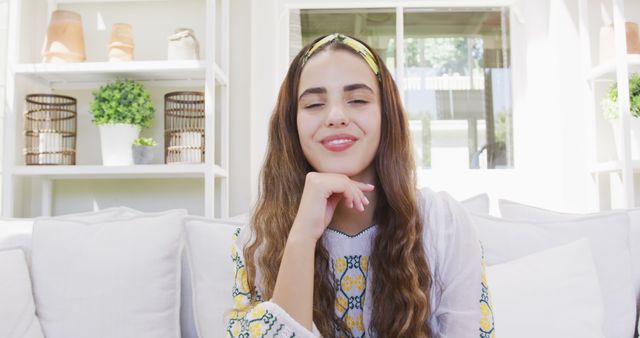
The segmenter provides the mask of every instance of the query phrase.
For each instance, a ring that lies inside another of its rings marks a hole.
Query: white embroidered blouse
[[[468,337],[495,338],[495,330],[481,245],[466,209],[446,192],[434,192],[428,188],[422,188],[419,192],[419,202],[424,223],[423,238],[427,260],[434,282],[430,291],[431,311],[429,322],[435,338],[464,338]],[[328,228],[322,238],[330,254],[337,290],[335,309],[339,317],[343,319],[355,337],[373,337],[368,331],[370,327],[371,302],[369,260],[372,243],[378,227],[374,224],[356,235],[352,236]],[[232,258],[235,265],[235,283],[233,287],[234,309],[227,319],[227,337],[268,338],[279,337],[321,337],[315,326],[311,332],[297,322],[275,303],[268,301],[251,304],[242,254],[242,249],[250,237],[250,227],[245,227],[238,235],[233,247]],[[256,278],[261,278],[258,270]]]

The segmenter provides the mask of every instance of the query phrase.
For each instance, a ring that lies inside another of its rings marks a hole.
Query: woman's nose
[[[342,108],[337,106],[332,108],[331,109],[328,114],[326,119],[325,124],[328,127],[341,126],[346,126],[349,124],[349,120],[347,116]]]

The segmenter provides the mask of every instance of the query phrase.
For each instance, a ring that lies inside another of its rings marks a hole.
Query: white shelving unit
[[[209,217],[228,217],[228,146],[229,96],[228,90],[229,48],[229,0],[9,0],[9,25],[6,88],[7,110],[5,116],[3,141],[3,216],[29,217],[52,214],[54,205],[54,180],[135,180],[158,179],[165,180],[194,179],[203,181],[201,195],[203,215]],[[156,111],[153,127],[142,136],[153,136],[159,143],[154,164],[127,166],[102,166],[100,158],[99,134],[92,121],[88,108],[93,98],[91,93],[107,82],[119,78],[126,78],[141,82],[150,90]],[[74,96],[78,102],[78,119],[76,165],[52,166],[25,165],[24,155],[23,112],[25,95],[32,93],[52,93]],[[164,130],[164,93],[185,90],[200,90],[205,92],[205,162],[201,164],[164,164],[163,150]],[[40,53],[51,13],[57,9],[69,9],[82,15],[87,61],[82,63],[50,64],[40,63]],[[133,26],[135,47],[134,62],[107,62],[107,46],[111,25],[116,22],[126,22]],[[166,61],[167,37],[180,27],[193,28],[200,43],[200,60]],[[37,194],[30,195],[26,200],[39,200],[40,211],[26,216],[17,203],[19,194],[30,193],[36,185]],[[149,204],[160,198],[172,198],[148,192]],[[32,189],[21,189],[27,183]]]
[[[598,206],[602,211],[613,207],[632,208],[637,206],[637,191],[634,181],[639,179],[637,175],[640,174],[640,160],[631,158],[630,118],[629,81],[630,74],[640,71],[640,55],[627,54],[625,21],[640,22],[639,5],[633,0],[579,0],[579,21],[583,60],[583,70],[585,81],[585,101],[587,105],[588,121],[593,137],[589,139],[585,146],[592,150],[594,155],[591,171],[596,186]],[[620,118],[615,122],[620,124],[619,142],[622,156],[618,157],[613,146],[614,138],[607,125],[608,121],[604,120],[600,103],[606,91],[615,81],[618,86],[618,109]],[[607,18],[614,24],[614,33],[615,59],[600,64],[598,58],[599,44],[599,29]],[[619,183],[616,189],[612,189],[612,179]],[[612,201],[618,201],[617,205]]]

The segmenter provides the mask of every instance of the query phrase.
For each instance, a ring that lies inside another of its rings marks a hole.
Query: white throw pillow
[[[565,338],[569,337],[592,338],[603,338],[603,305],[597,273],[593,261],[588,239],[584,239],[546,250],[505,263],[487,267],[487,276],[491,291],[494,317],[498,327],[500,336],[523,338]]]
[[[240,223],[243,224],[248,224],[250,220],[250,214],[248,213],[245,213],[231,217],[228,218],[224,220],[225,222],[228,221],[232,222],[234,224]]]
[[[500,212],[502,216],[509,219],[539,222],[570,220],[583,216],[585,216],[580,214],[563,213],[540,208],[502,199],[500,198],[499,203]],[[624,210],[629,215],[629,243],[631,258],[631,266],[634,288],[636,296],[636,306],[638,311],[640,311],[640,208]],[[623,210],[617,210],[613,211],[606,211],[589,215],[604,214],[612,212],[620,212]]]
[[[123,206],[117,207],[112,207],[95,211],[84,212],[67,214],[54,216],[48,218],[69,219],[78,220],[82,221],[91,222],[95,222],[106,221],[111,220],[115,218],[124,218],[128,217],[135,216],[134,210]]]
[[[186,252],[186,246],[182,249],[181,260],[181,282],[180,291],[181,295],[180,310],[180,322],[181,338],[197,338],[197,336],[193,314],[193,306],[191,286],[190,268]],[[120,207],[123,211],[120,215],[119,219],[142,215],[160,215],[166,213],[172,213],[176,212],[185,216],[189,215],[187,209],[173,209],[168,211],[152,212],[145,212],[131,208],[122,206]]]
[[[630,270],[630,257],[628,243],[628,217],[626,213],[615,213],[587,216],[568,221],[551,223],[537,223],[507,220],[490,216],[471,213],[473,221],[478,229],[478,234],[484,246],[486,262],[491,265],[507,262],[548,248],[569,243],[585,237],[590,239],[604,302],[604,326],[606,338],[630,338],[634,332],[635,314],[634,294]]]
[[[487,193],[482,193],[464,200],[460,201],[463,206],[468,210],[472,212],[483,214],[489,214],[490,208],[490,202],[489,197]]]
[[[197,338],[193,316],[191,285],[188,260],[185,252],[186,248],[183,248],[183,252],[181,255],[181,285],[180,290],[181,294],[180,313],[180,320],[181,338]],[[116,219],[121,220],[138,216],[159,216],[174,213],[186,216],[189,212],[185,209],[173,209],[164,211],[152,212],[145,212],[124,206],[119,206],[98,211],[72,214],[58,216],[58,218],[81,220],[93,222],[100,221],[112,220]]]
[[[34,219],[6,218],[0,218],[0,249],[19,248],[23,250],[28,263],[30,262],[31,242],[31,237]]]
[[[30,279],[24,253],[21,249],[15,249],[0,251],[0,295],[0,337],[15,338],[44,338],[40,324],[36,314]]]
[[[34,218],[0,218],[0,249],[18,247],[24,251],[28,265],[30,265],[31,241],[31,237],[33,226]],[[124,207],[113,207],[95,211],[60,215],[54,217],[60,219],[70,219],[91,222],[104,221],[117,218],[126,218],[136,215],[136,210]]]
[[[242,223],[234,224],[228,221],[216,220],[193,216],[186,218],[185,224],[187,243],[187,248],[191,269],[191,275],[194,305],[194,314],[198,337],[203,338],[217,338],[222,336],[226,329],[224,318],[225,312],[233,308],[232,292],[234,269],[231,257],[233,238],[234,233]]]
[[[167,212],[154,215],[141,215],[118,220],[92,222],[54,218],[40,218],[35,221],[33,234],[32,275],[37,312],[46,338],[93,337],[110,337],[129,338],[154,337],[163,338],[180,337],[179,313],[180,299],[180,264],[183,241],[182,221],[185,216],[178,212]]]

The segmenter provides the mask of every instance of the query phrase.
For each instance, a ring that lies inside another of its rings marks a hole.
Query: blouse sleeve
[[[478,238],[476,230],[466,209],[446,192],[435,193],[428,188],[422,188],[422,192],[425,218],[424,235],[425,251],[433,277],[433,286],[431,292],[432,313],[430,321],[435,337],[447,338],[468,337],[495,338],[495,330],[489,290],[486,279],[482,245]]]
[[[312,332],[307,329],[295,320],[283,309],[275,303],[268,301],[261,301],[261,295],[257,293],[258,302],[251,302],[247,275],[241,249],[243,246],[239,237],[241,231],[239,227],[235,233],[231,256],[234,267],[234,283],[232,288],[233,308],[227,315],[226,322],[227,322],[226,337],[231,338],[241,337],[246,338],[286,338],[293,337],[314,338],[321,337],[314,324]]]

